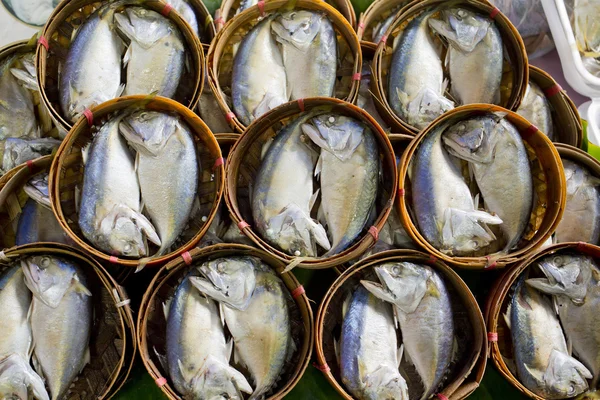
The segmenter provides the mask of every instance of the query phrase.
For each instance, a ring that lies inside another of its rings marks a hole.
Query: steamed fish
[[[28,161],[33,160],[52,153],[57,150],[62,141],[51,138],[40,138],[36,139],[18,138],[7,138],[4,142],[4,148],[2,156],[2,163],[1,172],[5,173],[11,169]]]
[[[554,131],[551,106],[542,89],[534,82],[530,80],[523,100],[517,112],[519,114],[537,127],[552,140],[554,140]]]
[[[43,379],[32,369],[29,363],[28,357],[25,358],[18,354],[12,354],[4,358],[0,358],[0,398],[13,400],[27,400],[31,399],[38,400],[50,400],[45,387]]]
[[[8,138],[18,138],[23,137],[34,138],[39,137],[39,129],[36,120],[33,101],[33,95],[29,90],[21,85],[16,77],[10,72],[16,59],[15,57],[10,57],[0,62],[0,140],[4,140]]]

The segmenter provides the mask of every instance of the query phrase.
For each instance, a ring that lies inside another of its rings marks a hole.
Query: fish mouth
[[[32,292],[36,292],[38,290],[37,286],[41,279],[36,266],[28,260],[21,260],[21,268],[25,276],[25,281],[26,285]]]
[[[228,293],[223,291],[219,286],[215,285],[214,281],[214,277],[212,271],[205,271],[202,269],[198,269],[200,275],[196,276],[190,277],[190,281],[194,287],[195,287],[202,293],[211,298],[220,302],[227,302],[229,305],[229,301]]]

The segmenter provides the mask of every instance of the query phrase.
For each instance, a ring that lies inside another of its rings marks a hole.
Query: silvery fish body
[[[425,12],[410,21],[403,31],[398,43],[394,50],[388,83],[388,99],[392,108],[397,115],[409,124],[422,129],[443,113],[453,108],[453,103],[444,97],[445,86],[440,50],[429,33],[429,23],[432,12]]]
[[[487,210],[499,216],[502,220],[501,228],[506,239],[505,251],[510,250],[518,243],[528,225],[533,204],[533,181],[527,151],[520,135],[515,126],[503,118],[499,120],[494,115],[483,115],[456,123],[444,133],[444,141],[452,154],[469,162],[469,167],[472,171],[484,201]]]
[[[32,399],[39,400],[50,400],[45,387],[43,379],[32,369],[29,363],[29,356],[24,356],[17,354],[12,354],[8,356],[0,359],[0,398],[8,400],[28,400]]]
[[[310,119],[312,115],[304,114],[280,130],[265,155],[255,178],[252,196],[252,214],[258,231],[262,237],[292,255],[313,256],[317,254],[316,243],[327,250],[330,248],[325,229],[311,218],[310,213],[313,194],[313,172],[316,162],[316,152],[310,148],[311,143],[309,138],[302,134],[301,125]]]
[[[567,185],[567,190],[566,204],[563,216],[555,232],[556,241],[559,243],[564,242],[577,242],[581,241],[599,245],[600,239],[600,192],[598,187],[600,184],[600,180],[592,175],[588,169],[568,159],[562,159]]]
[[[16,17],[27,24],[40,27],[44,25],[54,9],[54,5],[52,0],[7,0],[7,2],[10,6]]]
[[[454,159],[444,148],[442,142],[442,135],[448,125],[442,125],[425,137],[416,152],[410,167],[411,171],[411,184],[414,209],[419,229],[429,243],[444,252],[451,254],[465,254],[482,249],[493,241],[495,237],[486,224],[501,224],[501,219],[497,217],[476,209],[471,193],[455,163]]]
[[[126,84],[123,95],[147,94],[156,92],[160,96],[173,97],[177,89],[183,71],[185,59],[185,53],[182,35],[173,22],[154,11],[139,7],[127,7],[124,12],[115,14],[115,25],[130,42],[125,58],[127,66]]]
[[[249,33],[244,36],[235,55],[232,76],[232,100],[234,112],[243,124],[248,125],[255,119],[269,110],[288,101],[290,96],[287,90],[286,72],[281,54],[276,41],[271,32],[271,25],[277,13],[264,19],[251,29]]]
[[[322,202],[319,212],[321,221],[327,225],[331,240],[331,249],[327,255],[339,253],[349,247],[360,234],[365,226],[374,206],[378,190],[379,168],[379,148],[373,133],[361,123],[351,118],[332,114],[324,114],[312,119],[312,125],[307,124],[303,125],[303,131],[321,147],[321,151],[316,173],[320,176]]]
[[[169,370],[169,374],[176,390],[186,398],[197,399],[225,398],[233,400],[242,400],[239,391],[251,393],[252,389],[242,374],[229,365],[229,360],[231,353],[230,343],[226,341],[224,329],[219,313],[217,303],[205,296],[192,285],[187,275],[176,290],[170,305],[167,317],[166,334],[167,361]],[[193,272],[188,276],[194,276],[198,274]]]
[[[371,92],[370,86],[372,77],[370,62],[364,60],[362,67],[362,74],[357,99],[357,105],[371,115],[384,130],[391,131],[391,129],[381,116],[378,111],[375,104],[374,96]]]
[[[455,8],[442,11],[443,20],[431,19],[430,24],[434,31],[443,36],[449,41],[446,63],[450,73],[450,91],[454,99],[461,105],[475,103],[498,103],[500,99],[500,87],[503,69],[503,43],[499,32],[493,21],[465,9]],[[483,66],[482,60],[487,60]]]
[[[406,262],[382,264],[374,268],[381,284],[363,281],[363,285],[373,294],[381,299],[394,304],[396,314],[402,333],[404,348],[418,372],[424,387],[424,392],[420,399],[428,399],[438,388],[452,360],[455,336],[453,310],[449,293],[442,277],[434,270],[428,266]]]
[[[18,222],[16,234],[15,244],[20,245],[39,242],[54,242],[72,245],[72,242],[61,226],[52,210],[32,199],[28,199],[23,208]]]
[[[83,187],[79,213],[79,225],[85,237],[96,246],[109,253],[115,253],[126,256],[139,257],[147,255],[146,237],[155,244],[160,245],[160,240],[152,224],[141,214],[140,187],[134,166],[134,160],[125,140],[119,133],[120,116],[110,120],[102,126],[95,136],[89,150],[89,155],[85,166]]]
[[[566,336],[576,356],[591,372],[593,376],[590,386],[592,390],[596,389],[600,380],[600,333],[597,328],[600,323],[600,316],[598,312],[600,305],[600,270],[592,257],[583,255],[557,254],[542,258],[539,265],[546,277],[526,280],[528,284],[543,292],[553,295],[554,304]]]
[[[200,38],[202,34],[202,30],[199,26],[197,19],[196,14],[192,6],[185,0],[170,0],[167,2],[173,6],[173,7],[183,18],[190,26],[193,32]]]
[[[68,259],[45,256],[34,256],[21,261],[27,285],[33,294],[30,316],[31,328],[33,333],[35,365],[39,366],[39,372],[45,377],[52,400],[60,399],[66,394],[71,384],[89,361],[89,351],[88,346],[92,324],[92,299],[87,287],[87,280],[81,268]]]
[[[29,358],[29,354],[32,343],[32,336],[27,317],[31,302],[31,295],[24,281],[24,276],[19,264],[8,268],[0,275],[0,312],[2,315],[2,324],[0,324],[0,359],[12,354],[17,354],[27,361]]]
[[[340,348],[340,370],[342,382],[356,398],[368,400],[390,399],[401,400],[408,400],[408,390],[406,382],[400,373],[398,368],[400,363],[397,338],[394,322],[393,310],[391,305],[369,293],[364,287],[360,286],[353,293],[347,310],[343,318]]]
[[[77,31],[76,35],[70,46],[60,78],[59,87],[61,109],[67,120],[73,122],[81,116],[84,110],[93,106],[114,98],[120,95],[122,91],[121,82],[121,60],[124,48],[124,44],[115,31],[113,25],[114,8],[112,4],[107,4],[92,14]]]
[[[389,28],[396,17],[397,17],[401,7],[396,7],[390,14],[390,15],[374,27],[372,31],[372,41],[377,44],[379,43],[386,32]]]
[[[576,396],[589,388],[586,379],[593,377],[585,366],[568,354],[567,344],[560,324],[549,299],[545,298],[535,289],[525,283],[525,274],[518,279],[515,288],[515,293],[512,299],[508,317],[511,330],[515,360],[519,381],[530,390],[543,398],[552,399],[559,399]]]
[[[153,155],[153,150],[141,149],[142,145],[136,145],[139,149],[137,155],[137,172],[144,208],[156,229],[161,242],[158,253],[162,254],[166,252],[185,228],[190,217],[197,191],[199,169],[195,143],[191,133],[186,125],[172,116],[164,114],[165,118],[174,120],[173,125],[174,129],[169,133],[162,130],[162,123],[161,116],[157,117],[155,124],[137,125],[135,120],[141,113],[135,113],[125,119],[130,126],[134,126],[134,134],[147,135],[146,141],[153,141],[155,136],[161,136],[155,142],[159,150]],[[153,112],[142,111],[141,114],[147,116]]]
[[[31,177],[23,187],[24,192],[32,199],[41,204],[46,206],[47,208],[51,209],[51,204],[50,202],[48,185],[49,173],[48,171],[37,174]]]
[[[310,97],[332,97],[334,93],[334,86],[336,81],[337,63],[337,42],[336,33],[330,20],[323,14],[305,10],[295,10],[282,13],[275,18],[271,25],[275,38],[280,44],[283,63],[287,78],[287,84],[291,100],[302,99]]]
[[[236,12],[236,15],[245,10],[257,4],[258,2],[258,0],[242,0],[238,9]]]
[[[61,141],[51,138],[40,138],[36,139],[18,138],[7,138],[4,143],[4,148],[2,156],[2,172],[6,172],[11,169],[28,161],[50,154],[60,146]]]
[[[227,121],[206,79],[205,80],[202,94],[198,102],[198,113],[202,119],[214,133],[233,133],[233,130]]]
[[[552,140],[554,140],[554,131],[551,106],[542,89],[534,82],[530,80],[523,100],[517,112],[519,114],[537,127]]]
[[[32,138],[39,137],[39,128],[37,126],[32,94],[28,89],[19,84],[18,80],[10,71],[15,59],[14,57],[9,57],[3,61],[0,67],[0,141],[9,138],[27,137]]]

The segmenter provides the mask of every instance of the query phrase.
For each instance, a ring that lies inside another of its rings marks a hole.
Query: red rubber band
[[[498,333],[494,332],[488,332],[487,337],[489,342],[497,342],[498,340]]]
[[[358,24],[358,28],[360,29],[364,29],[365,27],[364,23],[363,22],[359,22]]]
[[[485,269],[494,269],[497,265],[497,264],[496,260],[490,263],[491,258],[488,256],[484,257],[487,259],[487,266],[486,264]]]
[[[85,109],[83,113],[83,114],[86,118],[89,126],[92,126],[93,124],[93,114],[90,109]]]
[[[109,258],[109,262],[114,264],[118,263],[118,258],[115,256],[110,256]]]
[[[246,228],[250,226],[247,222],[242,220],[238,224],[238,229],[241,231]]]
[[[576,249],[579,251],[583,251],[586,247],[587,243],[581,241],[577,243]]]
[[[354,81],[360,81],[362,76],[361,73],[354,73],[352,77]]]
[[[161,12],[162,15],[166,17],[167,17],[173,8],[169,3],[166,3],[164,7]]]
[[[436,393],[436,398],[437,396],[439,400],[449,400],[448,397],[447,397],[444,395],[440,393],[438,393],[437,395]]]
[[[312,365],[317,369],[322,372],[329,372],[330,370],[330,369],[327,364],[321,365],[320,365],[315,362],[314,361]]]
[[[494,8],[491,12],[489,16],[490,16],[491,19],[494,19],[500,12],[500,10],[496,7],[494,7]]]
[[[263,0],[259,0],[257,4],[260,14],[261,17],[264,17],[265,15],[265,11],[264,9],[265,5],[265,1]]]
[[[230,112],[225,115],[225,117],[227,122],[229,123],[235,118],[235,114],[232,112]]]
[[[224,164],[224,158],[222,157],[216,159],[214,165],[213,164],[213,169],[217,169],[220,166]]]
[[[31,160],[27,160],[26,163],[27,166],[31,173],[32,171],[33,173],[33,161]]]
[[[183,259],[186,265],[188,265],[188,266],[192,264],[192,258],[189,252],[190,251],[185,251],[185,252],[181,254],[181,256]]]
[[[398,191],[398,196],[403,197],[405,194],[405,189],[403,188],[399,188]]]
[[[387,35],[383,35],[380,40],[380,44],[382,42],[387,42],[388,37]]]
[[[538,127],[532,124],[524,131],[523,130],[522,136],[527,137],[531,136],[532,135],[538,131]]]
[[[434,264],[436,263],[438,259],[434,255],[430,255],[428,260],[426,261],[430,264]]]
[[[45,47],[48,52],[49,50],[49,43],[47,39],[43,36],[40,36],[38,40],[38,44],[40,44],[44,47]]]
[[[372,226],[368,229],[368,233],[374,238],[374,241],[376,241],[378,240],[379,232],[377,227],[373,226]]]
[[[304,112],[305,111],[304,100],[305,99],[299,99],[297,100],[298,106],[301,112]]]
[[[155,380],[156,385],[159,387],[159,388],[163,386],[167,383],[167,379],[163,377],[160,377]]]
[[[305,290],[303,286],[302,285],[298,287],[291,292],[292,297],[295,299],[305,293]]]
[[[558,84],[544,90],[546,97],[552,97],[557,94],[563,91],[562,87]]]
[[[215,24],[220,25],[224,24],[225,22],[223,18],[224,17],[219,17],[214,20]]]

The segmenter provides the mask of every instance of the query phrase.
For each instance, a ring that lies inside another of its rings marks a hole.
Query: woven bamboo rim
[[[529,65],[529,79],[539,85],[544,92],[551,106],[552,111],[555,139],[554,141],[581,148],[583,141],[583,128],[582,121],[577,108],[564,89],[545,71],[537,67]]]
[[[36,113],[36,118],[39,124],[40,131],[42,137],[49,137],[59,139],[65,136],[67,132],[59,132],[59,129],[53,123],[41,97],[41,92],[31,91],[33,95],[33,100]],[[0,48],[0,63],[6,58],[19,53],[35,53],[36,49],[36,43],[34,39],[17,41]]]
[[[416,135],[420,130],[415,127],[411,126],[396,115],[387,100],[387,76],[393,52],[392,47],[393,40],[402,30],[409,20],[411,20],[423,12],[432,8],[463,7],[485,15],[493,16],[494,21],[501,35],[505,50],[510,61],[505,63],[502,84],[506,89],[501,91],[502,98],[501,106],[514,111],[518,109],[527,88],[529,70],[527,54],[521,37],[516,29],[509,19],[490,3],[477,0],[460,0],[449,2],[442,0],[424,0],[414,2],[402,9],[402,13],[394,21],[388,31],[391,34],[379,43],[373,62],[373,68],[375,72],[372,85],[375,96],[381,100],[375,103],[380,109],[381,116],[392,126],[392,130],[408,134]]]
[[[488,332],[496,335],[498,340],[490,341],[490,355],[493,362],[497,369],[504,377],[508,381],[526,396],[538,400],[546,400],[532,392],[519,382],[516,376],[512,374],[505,362],[503,356],[509,356],[512,352],[512,343],[510,331],[506,324],[502,315],[506,310],[509,298],[510,289],[521,274],[538,260],[548,255],[569,252],[574,252],[591,256],[598,262],[600,258],[600,247],[581,242],[568,242],[554,245],[532,255],[506,272],[502,279],[497,282],[495,291],[490,297],[486,306],[486,320]]]
[[[357,241],[343,252],[326,258],[304,258],[298,259],[279,250],[267,243],[250,226],[241,222],[253,223],[253,218],[249,211],[247,193],[245,189],[254,178],[259,168],[262,145],[268,139],[276,135],[284,122],[288,122],[297,117],[304,111],[321,110],[351,117],[360,121],[370,128],[378,142],[384,175],[383,184],[379,191],[379,197],[384,190],[388,197],[378,199],[377,203],[385,204],[373,225],[379,233],[388,216],[394,200],[397,185],[395,157],[391,144],[386,134],[370,115],[363,110],[349,103],[333,98],[311,98],[301,101],[288,102],[270,111],[252,123],[248,129],[235,144],[227,161],[226,168],[226,203],[234,223],[241,227],[242,232],[258,246],[286,263],[294,262],[300,268],[319,269],[333,267],[357,258],[374,244],[376,240],[365,228]]]
[[[176,101],[162,97],[128,96],[109,101],[91,109],[94,121],[101,121],[115,111],[144,108],[149,110],[174,112],[188,125],[194,137],[199,160],[206,160],[210,164],[199,173],[198,194],[201,209],[196,218],[190,221],[191,227],[181,234],[187,242],[178,249],[162,256],[154,256],[141,259],[130,259],[118,258],[97,250],[84,239],[79,229],[75,201],[75,188],[83,182],[84,168],[82,164],[81,149],[92,140],[91,127],[86,117],[82,117],[75,125],[59,149],[52,165],[49,181],[50,194],[53,210],[63,228],[76,243],[92,255],[113,264],[141,269],[146,266],[157,266],[194,247],[206,232],[214,216],[223,193],[224,179],[224,170],[221,152],[216,140],[208,128],[196,114]]]
[[[470,324],[472,340],[461,340],[462,343],[468,343],[469,347],[465,352],[463,362],[455,366],[456,371],[451,378],[438,393],[438,397],[453,400],[464,399],[478,387],[484,374],[487,360],[486,356],[487,340],[485,325],[480,309],[473,295],[462,279],[449,267],[439,260],[434,260],[427,254],[411,250],[390,250],[371,256],[360,261],[344,272],[335,281],[325,296],[319,307],[315,325],[316,356],[318,367],[324,374],[329,382],[342,397],[349,400],[354,399],[345,389],[341,382],[339,369],[336,359],[332,333],[337,331],[341,322],[341,304],[345,298],[344,293],[366,275],[376,265],[387,262],[398,262],[407,261],[428,265],[444,276],[445,281],[462,301],[466,311],[464,315]]]
[[[272,0],[249,8],[231,20],[220,30],[211,44],[207,56],[207,63],[209,82],[213,94],[231,126],[236,132],[243,133],[247,127],[239,120],[227,102],[223,88],[230,83],[232,67],[232,48],[235,43],[239,43],[245,34],[265,16],[276,12],[280,9],[290,5],[290,0]],[[354,78],[360,74],[362,63],[362,58],[359,41],[352,26],[340,12],[323,1],[307,0],[293,0],[294,8],[322,12],[330,19],[337,33],[339,59],[343,60],[338,67],[338,80],[336,84],[336,97],[340,97],[349,102],[354,103],[358,92],[359,81]],[[338,96],[339,89],[343,89],[343,94]]]
[[[455,266],[468,269],[495,268],[520,261],[539,249],[555,230],[562,217],[566,200],[566,183],[561,160],[556,148],[544,134],[518,114],[500,107],[487,104],[474,104],[459,107],[445,114],[434,121],[413,140],[402,157],[399,169],[399,192],[403,194],[398,197],[402,223],[414,241],[431,254]],[[438,126],[451,120],[460,120],[490,112],[504,113],[506,119],[515,126],[521,135],[527,148],[533,175],[534,187],[538,200],[533,208],[529,226],[526,230],[517,250],[502,256],[495,255],[476,257],[451,257],[441,252],[434,247],[420,234],[409,213],[408,208],[410,185],[408,181],[408,169],[413,156],[423,139]]]
[[[37,80],[42,96],[42,101],[50,112],[55,123],[67,132],[74,126],[62,114],[58,99],[59,67],[66,57],[69,49],[74,31],[85,22],[86,18],[107,1],[95,0],[72,0],[61,3],[55,8],[43,30],[38,45],[36,59]],[[191,109],[195,107],[202,91],[205,68],[203,50],[199,39],[185,20],[166,3],[161,0],[125,0],[127,5],[141,6],[162,13],[178,27],[186,42],[186,51],[191,61],[189,78],[182,76],[182,82],[186,81],[185,85],[180,84],[175,97]],[[107,0],[116,3],[119,0]],[[184,93],[183,89],[189,93]]]
[[[137,344],[134,339],[135,334],[132,314],[127,295],[121,286],[117,284],[100,264],[82,252],[68,246],[56,243],[46,244],[41,243],[19,246],[3,251],[0,263],[0,272],[22,257],[46,254],[56,256],[65,257],[77,262],[86,272],[89,281],[87,287],[93,294],[93,298],[101,300],[94,303],[94,325],[91,330],[90,347],[91,361],[85,367],[70,388],[70,394],[64,398],[71,399],[108,399],[115,395],[125,382],[133,365]]]
[[[378,23],[382,22],[386,19],[394,12],[398,17],[408,6],[412,4],[412,0],[377,0],[369,5],[365,12],[360,14],[357,26],[357,35],[361,41],[369,43],[377,47],[378,43],[375,43],[372,39],[372,34],[374,29]]]
[[[567,144],[559,143],[555,143],[555,146],[561,158],[570,160],[576,163],[589,169],[592,174],[598,178],[600,178],[600,161],[595,158],[588,153],[576,147]]]
[[[207,260],[229,256],[256,256],[280,274],[279,276],[292,295],[296,294],[294,299],[302,321],[301,343],[297,343],[297,350],[293,360],[293,370],[286,372],[286,377],[279,382],[275,393],[266,399],[282,399],[298,383],[309,363],[314,342],[314,320],[309,300],[300,284],[291,273],[281,273],[286,265],[274,257],[258,249],[248,246],[236,244],[219,244],[200,249],[196,248],[187,253],[185,258],[179,257],[166,264],[154,277],[143,297],[137,322],[137,338],[141,356],[145,366],[151,376],[164,393],[171,399],[181,399],[180,395],[171,387],[168,373],[164,371],[155,354],[155,347],[160,353],[164,348],[165,336],[165,323],[162,305],[162,301],[172,294],[181,279],[188,270],[190,265],[195,265]]]
[[[202,45],[209,44],[216,35],[216,30],[213,18],[210,12],[205,5],[201,0],[185,0],[193,9],[201,32],[200,41]]]
[[[217,31],[220,31],[228,21],[237,15],[236,13],[240,6],[241,0],[223,0],[220,7],[215,12],[215,24]],[[352,3],[348,0],[325,0],[325,2],[338,10],[354,28],[356,25],[356,15]]]

